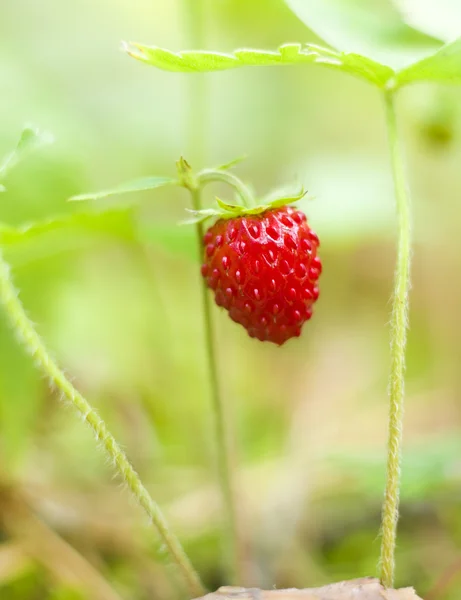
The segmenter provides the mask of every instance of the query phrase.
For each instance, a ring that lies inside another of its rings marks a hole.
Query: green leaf
[[[457,486],[456,466],[461,448],[460,436],[456,434],[433,435],[422,444],[413,442],[407,449],[403,458],[402,499],[406,501],[421,499],[427,500],[430,495],[442,489],[446,491],[448,485]],[[382,495],[382,478],[385,468],[384,454],[372,452],[352,453],[342,452],[341,454],[331,453],[325,461],[333,467],[342,471],[346,471],[353,476],[360,491],[369,494],[378,496]]]
[[[98,236],[118,239],[127,242],[134,241],[136,237],[135,226],[132,215],[131,210],[126,208],[99,212],[81,212],[60,216],[42,221],[15,227],[0,224],[0,244],[8,259],[15,266],[29,263],[31,261],[51,256],[64,250],[80,248],[88,243],[88,239],[94,240]]]
[[[309,188],[315,191],[316,201],[311,203],[308,198],[301,200],[299,206],[308,217],[310,223],[325,244],[332,248],[354,248],[370,241],[374,243],[392,236],[395,220],[395,216],[391,200],[393,192],[392,179],[386,166],[375,157],[360,153],[334,154],[330,152],[326,154],[318,153],[305,164],[292,165],[303,179],[309,182]]]
[[[459,37],[461,29],[460,25],[461,21],[461,3],[457,0],[437,0],[437,2],[432,1],[410,0],[394,0],[394,3],[402,15],[405,22],[411,26],[429,35],[434,36],[448,42],[452,41]]]
[[[390,4],[381,3],[372,5],[368,0],[285,0],[286,3],[302,22],[330,45],[337,49],[355,53],[395,68],[402,68],[440,47],[440,41],[413,29],[403,22],[398,10]],[[423,0],[419,4],[426,4]]]
[[[96,213],[92,212],[83,212],[60,216],[45,220],[16,227],[12,227],[2,224],[0,226],[0,245],[9,246],[32,239],[35,237],[54,231],[66,229],[81,229],[95,233],[114,233],[127,239],[133,237],[128,233],[129,229],[126,226],[129,220],[129,212],[126,208],[122,210],[114,210]]]
[[[302,48],[301,44],[288,44],[280,47],[278,51],[270,51],[245,49],[237,50],[232,54],[204,51],[183,51],[175,53],[158,47],[132,43],[124,47],[129,55],[145,63],[167,71],[188,72],[199,72],[223,70],[252,65],[257,66],[299,62],[312,62],[316,55]]]
[[[69,200],[72,201],[97,200],[111,196],[154,189],[172,185],[178,185],[178,180],[168,177],[163,177],[151,176],[124,183],[116,187],[98,192],[82,194],[71,197]]]
[[[231,54],[203,51],[183,51],[175,53],[156,47],[151,47],[139,44],[131,44],[125,48],[131,56],[145,63],[168,71],[185,72],[199,72],[216,71],[246,66],[263,66],[285,64],[296,64],[307,63],[316,64],[342,71],[356,76],[382,87],[394,74],[393,70],[366,57],[353,53],[338,52],[315,45],[285,44],[275,51],[248,49],[240,49]]]
[[[47,132],[42,132],[36,128],[31,126],[25,126],[22,132],[15,149],[8,155],[4,159],[0,166],[0,179],[4,178],[10,170],[33,151],[45,145],[52,143],[54,140],[53,136]]]
[[[3,313],[0,318],[0,350],[2,357],[0,368],[0,420],[2,424],[2,434],[0,438],[0,448],[4,472],[9,478],[13,478],[19,474],[24,458],[28,451],[34,451],[34,433],[43,398],[43,390],[41,386],[41,379],[33,364],[15,341],[10,329],[9,324]],[[27,306],[31,306],[30,301]]]
[[[445,45],[433,55],[424,59],[397,73],[395,87],[399,87],[403,85],[419,81],[433,81],[448,84],[461,84],[461,36],[454,41]]]

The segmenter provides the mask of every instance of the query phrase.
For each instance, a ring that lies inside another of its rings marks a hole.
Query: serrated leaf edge
[[[214,52],[203,50],[186,50],[175,52],[155,46],[149,46],[133,42],[129,43],[124,42],[123,48],[132,57],[145,63],[167,71],[186,72],[214,71],[223,70],[245,66],[267,66],[277,64],[313,63],[340,70],[366,80],[380,87],[385,87],[386,83],[395,75],[395,71],[390,67],[365,56],[354,53],[342,52],[312,44],[289,43],[281,45],[277,51],[247,48],[237,49],[232,53]],[[197,62],[198,58],[207,58],[211,61],[209,65],[204,66]],[[356,66],[353,61],[357,62]]]

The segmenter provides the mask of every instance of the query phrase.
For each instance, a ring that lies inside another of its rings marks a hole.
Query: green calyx
[[[288,196],[277,197],[272,200],[268,200],[255,206],[246,206],[235,204],[229,204],[216,197],[217,208],[211,208],[199,210],[193,210],[187,209],[189,213],[193,216],[184,222],[184,224],[191,224],[205,221],[209,218],[226,219],[231,219],[250,215],[252,216],[261,214],[269,210],[280,208],[287,205],[292,204],[302,199],[307,193],[303,188],[298,192]]]

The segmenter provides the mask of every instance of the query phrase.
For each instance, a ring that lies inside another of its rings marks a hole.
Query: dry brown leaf
[[[265,591],[256,588],[222,587],[216,592],[204,596],[201,600],[421,600],[412,588],[406,588],[398,590],[384,589],[376,578],[362,578],[328,585],[320,588],[275,590]]]

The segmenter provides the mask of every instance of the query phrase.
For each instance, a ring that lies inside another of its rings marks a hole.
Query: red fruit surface
[[[311,230],[303,213],[290,206],[283,206],[255,215],[245,215],[230,219],[221,219],[208,229],[204,237],[204,262],[202,266],[202,274],[209,288],[214,292],[216,304],[226,309],[233,320],[245,327],[251,337],[281,345],[291,338],[299,336],[304,322],[311,318],[313,306],[319,295],[317,283],[321,270],[321,262],[317,254],[319,243],[317,235]]]

